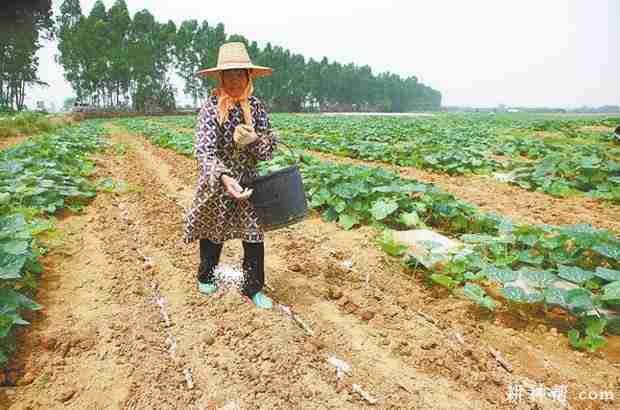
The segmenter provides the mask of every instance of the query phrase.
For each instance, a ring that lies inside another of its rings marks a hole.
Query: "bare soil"
[[[502,310],[494,316],[486,316],[470,303],[425,285],[424,272],[404,271],[398,261],[380,252],[372,242],[376,232],[367,227],[347,232],[313,215],[293,227],[265,233],[267,292],[277,303],[287,305],[311,328],[311,335],[282,311],[260,311],[233,289],[208,297],[197,292],[195,278],[198,259],[197,246],[181,243],[184,207],[188,207],[197,177],[195,161],[152,145],[140,137],[110,126],[112,141],[131,147],[120,157],[111,150],[96,156],[97,177],[109,177],[127,182],[135,189],[127,193],[99,194],[84,214],[61,219],[62,243],[44,258],[45,270],[38,299],[46,308],[32,315],[32,325],[20,338],[20,349],[12,366],[21,370],[16,387],[0,389],[0,407],[13,410],[40,409],[426,409],[562,409],[558,400],[533,398],[524,390],[520,400],[507,398],[511,386],[567,386],[568,408],[577,409],[616,409],[620,398],[620,338],[609,337],[609,346],[593,355],[571,351],[563,331],[566,322],[550,320],[535,312],[527,316]],[[221,263],[239,265],[243,253],[240,241],[229,241],[225,245]],[[612,391],[617,401],[579,400],[581,392]],[[338,379],[335,367],[326,361],[333,356],[351,365],[351,372]],[[379,401],[372,406],[353,390],[354,383]],[[502,355],[499,362],[490,352],[490,347]]]
[[[599,125],[600,126],[584,126],[580,128],[583,131],[598,132],[603,133],[614,132],[614,127],[611,127]]]
[[[0,138],[0,151],[21,143],[28,139],[28,136],[19,135],[19,136]]]

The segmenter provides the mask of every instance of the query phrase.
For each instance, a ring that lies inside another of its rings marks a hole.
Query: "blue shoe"
[[[202,293],[206,295],[210,295],[216,292],[217,290],[217,286],[213,284],[209,283],[206,283],[198,282],[198,290]]]
[[[271,309],[273,305],[272,300],[267,296],[263,293],[259,291],[251,298],[252,302],[258,307],[264,309]]]

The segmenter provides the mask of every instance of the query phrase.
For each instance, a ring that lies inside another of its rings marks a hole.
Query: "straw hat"
[[[231,42],[222,44],[219,50],[218,56],[217,67],[199,70],[196,74],[198,76],[216,77],[216,73],[223,70],[234,69],[246,69],[250,70],[250,75],[253,77],[267,76],[272,74],[272,68],[254,65],[251,61],[244,43],[240,42]]]

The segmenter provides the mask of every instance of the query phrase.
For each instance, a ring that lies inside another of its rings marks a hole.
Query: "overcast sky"
[[[146,7],[160,22],[171,20],[178,25],[185,19],[207,20],[211,24],[224,23],[227,34],[241,34],[262,46],[268,41],[309,58],[320,59],[324,56],[341,63],[369,64],[375,74],[388,70],[403,76],[415,75],[422,82],[442,92],[442,105],[494,106],[498,105],[574,107],[585,105],[620,105],[620,0],[423,0],[418,1],[314,0],[305,2],[273,0],[250,1],[126,0],[131,16]],[[52,87],[33,91],[28,99],[31,106],[34,99],[54,100],[59,106],[64,98],[73,94],[53,56],[57,51],[55,43],[48,43],[40,53],[40,77]],[[81,0],[83,14],[88,14],[96,0]],[[62,0],[53,0],[56,13]],[[115,0],[104,0],[108,9]]]

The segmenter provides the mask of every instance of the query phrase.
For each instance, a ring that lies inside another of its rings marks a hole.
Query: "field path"
[[[347,232],[312,215],[298,225],[266,234],[266,277],[274,301],[290,307],[312,331],[311,336],[295,321],[279,311],[260,311],[232,290],[207,298],[196,291],[197,246],[181,244],[183,207],[188,207],[196,179],[195,161],[154,146],[141,137],[109,124],[112,141],[126,153],[116,156],[113,149],[97,156],[98,176],[128,182],[130,192],[98,195],[85,214],[62,220],[63,244],[45,258],[46,272],[39,298],[46,308],[33,317],[18,356],[24,374],[18,381],[19,387],[0,394],[0,403],[9,402],[9,409],[336,409],[559,409],[561,404],[548,398],[539,402],[524,395],[518,403],[506,400],[510,385],[568,385],[570,409],[613,409],[615,404],[577,400],[581,390],[614,390],[620,397],[620,346],[617,339],[610,339],[610,347],[591,357],[568,350],[566,338],[556,334],[553,323],[541,324],[538,318],[527,321],[516,315],[501,314],[485,320],[471,303],[447,296],[441,290],[425,288],[422,272],[405,272],[398,262],[375,249],[371,227]],[[228,241],[220,262],[238,266],[242,256],[241,241]],[[331,355],[351,365],[351,371],[338,380],[334,366],[326,362]],[[515,369],[509,374],[489,352],[495,348]],[[354,383],[380,401],[372,406],[353,390]]]

